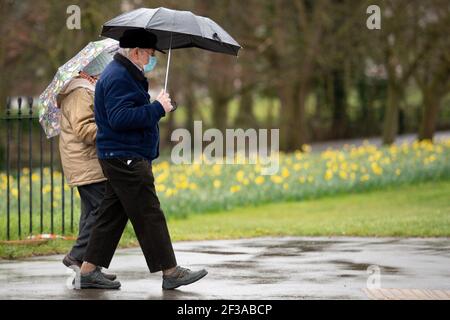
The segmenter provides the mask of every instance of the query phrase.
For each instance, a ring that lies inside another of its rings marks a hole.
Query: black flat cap
[[[122,48],[135,48],[154,49],[161,52],[165,54],[165,52],[157,48],[157,37],[152,33],[143,29],[129,29],[124,32],[122,36],[119,40],[119,46]]]

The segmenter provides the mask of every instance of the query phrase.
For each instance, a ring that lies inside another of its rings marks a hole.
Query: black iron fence
[[[74,212],[78,214],[79,202],[78,194],[74,189],[69,187],[65,182],[58,151],[58,138],[47,139],[38,121],[38,115],[33,106],[33,98],[17,98],[14,104],[11,98],[7,100],[6,108],[0,122],[2,128],[1,135],[5,146],[1,146],[3,157],[0,172],[0,197],[2,204],[0,208],[0,240],[5,240],[31,238],[44,234],[49,234],[53,237],[74,233]]]

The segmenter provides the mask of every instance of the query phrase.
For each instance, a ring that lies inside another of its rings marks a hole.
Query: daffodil
[[[329,181],[330,180],[333,178],[333,172],[331,170],[327,170],[325,174],[325,180]]]
[[[244,172],[243,170],[239,170],[236,174],[236,177],[237,181],[242,182],[244,178]]]
[[[230,188],[230,192],[233,193],[235,193],[239,191],[241,188],[240,186],[233,186]]]
[[[364,181],[368,181],[370,178],[370,176],[366,174],[362,176],[361,176],[360,180],[364,182]]]
[[[282,177],[277,175],[273,175],[272,177],[271,175],[271,181],[275,183],[275,184],[279,184],[283,182],[283,178]]]
[[[281,175],[282,175],[283,178],[285,178],[289,177],[290,174],[288,169],[287,168],[283,168],[282,171]]]
[[[376,163],[374,161],[371,165],[371,168],[373,172],[377,175],[381,175],[383,173],[383,169]]]
[[[263,184],[265,180],[263,176],[258,176],[255,180],[255,184],[259,185]]]

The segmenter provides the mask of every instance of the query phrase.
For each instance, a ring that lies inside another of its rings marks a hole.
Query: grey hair
[[[118,53],[119,53],[124,56],[128,58],[129,58],[130,54],[130,53],[133,48],[119,48]]]

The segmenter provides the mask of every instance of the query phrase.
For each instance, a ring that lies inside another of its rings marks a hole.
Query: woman
[[[105,191],[105,178],[97,158],[95,144],[97,129],[94,118],[94,98],[95,84],[104,68],[112,61],[111,55],[104,51],[90,63],[60,91],[57,97],[57,103],[61,111],[61,130],[59,142],[59,148],[64,174],[68,184],[72,187],[77,187],[81,201],[81,212],[78,237],[70,252],[63,258],[63,265],[72,268],[76,268],[81,266],[92,228],[96,220],[96,215]],[[115,279],[115,275],[106,275],[111,280]]]

